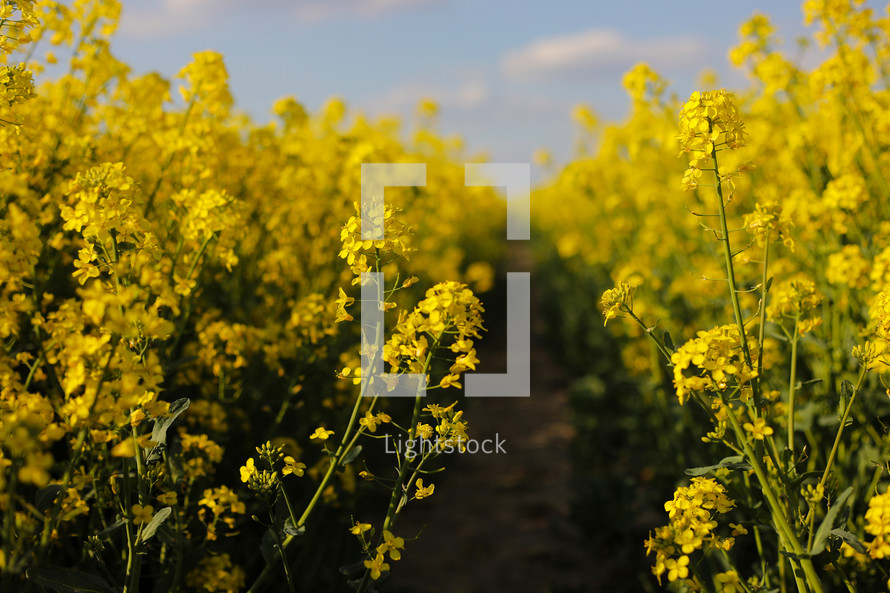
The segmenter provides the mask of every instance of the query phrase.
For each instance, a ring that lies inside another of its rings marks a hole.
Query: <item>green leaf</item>
[[[365,570],[364,564],[362,560],[358,561],[358,562],[340,567],[339,570],[340,573],[347,577],[353,578],[358,576],[362,574]]]
[[[283,530],[286,535],[293,536],[300,536],[304,534],[306,530],[306,526],[301,526],[299,527],[295,526],[291,518],[289,516],[285,521],[284,525]]]
[[[97,537],[101,539],[105,538],[112,534],[113,532],[122,527],[126,523],[126,519],[120,519],[107,527],[98,533]]]
[[[817,379],[812,379],[804,381],[798,381],[795,387],[795,390],[801,390],[805,387],[811,385],[817,384],[822,382],[822,379],[816,378]]]
[[[349,451],[341,460],[340,465],[344,466],[355,461],[358,457],[362,450],[362,445],[357,445]]]
[[[58,484],[51,484],[43,488],[42,488],[36,493],[34,505],[37,510],[42,511],[48,510],[54,503],[55,499],[59,492],[63,490],[62,486]]]
[[[166,443],[167,431],[179,415],[183,413],[190,405],[190,399],[186,398],[182,398],[173,402],[170,406],[168,412],[164,415],[156,419],[153,427],[151,441],[155,442],[156,446],[152,448],[146,460],[147,463],[153,463],[159,461],[162,453],[166,448]]]
[[[808,553],[800,554],[796,554],[783,550],[779,550],[779,553],[786,557],[790,559],[797,560],[808,559],[812,556]]]
[[[841,382],[841,387],[837,410],[837,417],[838,421],[841,421],[848,402],[849,402],[852,397],[855,390],[854,386],[849,381],[845,380]]]
[[[724,468],[732,470],[739,470],[737,469],[747,470],[751,469],[751,466],[745,462],[743,456],[740,455],[723,458],[718,464],[709,466],[690,468],[685,470],[686,475],[694,477],[704,475],[717,469]]]
[[[263,535],[261,539],[260,550],[264,559],[267,564],[272,564],[276,558],[275,539],[271,530],[267,530]]]
[[[809,472],[805,472],[793,478],[788,480],[789,486],[793,489],[798,489],[802,485],[804,481],[815,478],[817,482],[819,477],[821,477],[822,472],[818,471],[811,471]]]
[[[862,542],[853,534],[841,528],[831,530],[830,535],[841,539],[852,547],[856,551],[860,553],[866,553],[866,549]]]
[[[29,568],[26,574],[28,579],[34,583],[60,593],[118,593],[118,591],[110,585],[99,575],[82,572],[76,570],[48,565],[46,566]]]
[[[168,506],[163,508],[157,512],[149,523],[142,529],[141,540],[144,542],[153,537],[157,530],[166,520],[172,512],[172,508]]]
[[[816,533],[812,546],[809,551],[812,556],[821,553],[826,547],[828,541],[828,537],[834,527],[834,523],[838,515],[843,508],[846,501],[853,492],[853,488],[849,487],[842,493],[837,498],[826,514]]]
[[[167,431],[177,417],[185,411],[190,405],[190,398],[181,398],[171,404],[167,413],[155,420],[151,440],[159,445],[166,444],[166,435]]]
[[[663,336],[663,341],[665,346],[669,351],[673,352],[675,351],[675,347],[669,332],[666,329]]]

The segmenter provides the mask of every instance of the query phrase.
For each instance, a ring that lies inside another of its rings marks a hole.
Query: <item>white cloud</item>
[[[490,101],[492,94],[491,88],[481,73],[474,72],[457,76],[453,84],[441,83],[407,82],[394,87],[370,100],[365,104],[372,113],[411,113],[421,99],[432,98],[446,111],[474,111],[485,107]]]
[[[164,38],[209,28],[218,23],[225,15],[235,12],[238,6],[237,0],[162,0],[156,3],[146,3],[124,2],[123,7],[120,28],[121,35],[133,38]]]
[[[361,19],[376,18],[397,13],[401,11],[412,10],[440,3],[443,0],[301,0],[296,4],[295,13],[299,20],[305,22],[316,22],[336,18],[357,18]]]
[[[655,68],[673,67],[687,63],[692,67],[697,63],[696,58],[706,50],[706,44],[695,36],[677,36],[643,40],[630,38],[617,31],[606,29],[593,29],[578,33],[538,39],[523,47],[509,51],[501,58],[501,69],[508,78],[520,81],[539,81],[587,78],[606,71],[625,69],[640,61],[647,61]]]
[[[244,13],[261,11],[276,18],[283,18],[306,24],[335,19],[370,19],[379,18],[438,4],[447,0],[254,0],[248,2],[244,0],[153,0],[149,2],[124,1],[120,30],[122,35],[135,38],[162,38],[210,28],[227,19],[233,19]]]

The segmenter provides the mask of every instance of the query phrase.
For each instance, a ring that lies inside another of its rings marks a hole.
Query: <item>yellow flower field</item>
[[[171,80],[154,73],[136,77],[113,53],[121,6],[116,0],[0,0],[0,540],[0,591],[126,593],[382,590],[419,535],[399,530],[405,509],[422,514],[427,500],[463,494],[436,487],[449,460],[439,447],[389,453],[390,439],[429,441],[462,452],[473,435],[473,419],[461,392],[466,374],[477,370],[487,316],[503,306],[488,297],[507,267],[506,208],[494,188],[466,188],[464,147],[434,131],[435,102],[418,106],[419,129],[409,137],[397,119],[356,117],[336,98],[315,114],[291,97],[274,103],[275,121],[262,126],[235,111],[223,55],[201,51]],[[764,14],[743,23],[730,60],[750,76],[749,87],[669,94],[669,83],[644,62],[624,75],[632,113],[623,123],[601,124],[586,106],[573,114],[592,144],[532,192],[531,211],[535,286],[572,387],[582,529],[620,540],[643,526],[648,535],[632,542],[640,571],[626,585],[714,593],[874,591],[890,589],[890,224],[890,19],[855,0],[806,0],[802,13],[817,31],[808,42],[826,56],[812,68],[778,50],[778,33]],[[361,211],[363,163],[426,163],[426,186],[391,187],[379,222]],[[363,374],[362,355],[394,377],[423,377],[410,399],[380,396],[380,376]],[[362,291],[375,293],[381,320],[362,346]],[[65,73],[35,85],[34,76],[53,65]]]

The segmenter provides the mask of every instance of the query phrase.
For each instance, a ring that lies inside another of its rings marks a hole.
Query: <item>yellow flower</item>
[[[671,361],[674,366],[674,382],[679,400],[682,405],[690,393],[694,391],[718,393],[734,383],[742,387],[758,374],[744,362],[737,326],[731,325],[724,325],[711,330],[698,332],[697,337],[683,344],[671,357]],[[749,348],[752,358],[756,358],[757,354],[756,345],[749,339]]]
[[[183,296],[189,296],[193,290],[197,285],[197,281],[187,278],[181,278],[178,274],[174,274],[175,292]]]
[[[772,427],[768,426],[764,418],[756,418],[753,424],[749,422],[745,423],[743,427],[746,431],[751,432],[756,440],[763,440],[765,436],[769,436],[773,434],[773,430]]]
[[[738,574],[734,570],[722,573],[718,573],[715,578],[719,586],[718,593],[740,593],[744,590],[741,586]]]
[[[158,502],[167,506],[171,506],[177,504],[177,493],[173,491],[169,491],[159,495],[157,497]]]
[[[689,573],[688,564],[689,566],[689,556],[684,555],[677,559],[668,559],[665,563],[668,573],[668,581],[673,582],[679,579],[685,579]]]
[[[457,357],[454,365],[451,366],[450,371],[452,373],[459,373],[467,370],[468,369],[476,370],[476,364],[481,361],[476,356],[476,349],[470,349],[467,353]]]
[[[462,386],[459,382],[459,375],[453,374],[449,374],[441,379],[440,384],[442,388],[456,387],[460,388]]]
[[[703,170],[707,168],[716,151],[727,149],[735,149],[745,146],[745,130],[732,94],[722,89],[716,91],[694,92],[681,110],[679,120],[681,154],[690,152],[689,168],[684,175],[683,186],[686,190],[695,189]],[[738,170],[723,177],[718,181],[728,183],[731,196],[733,184],[732,178]]]
[[[376,580],[380,578],[382,572],[389,571],[390,565],[384,562],[384,556],[379,552],[373,560],[364,560],[364,566],[368,569],[370,569],[372,579]]]
[[[285,456],[284,461],[285,465],[281,472],[285,475],[292,474],[298,477],[303,477],[306,466],[303,462],[296,462],[292,456]]]
[[[433,427],[431,425],[424,423],[418,423],[416,430],[416,434],[418,438],[427,440],[431,439],[434,433]]]
[[[383,530],[384,542],[377,547],[378,554],[382,555],[388,552],[391,560],[397,561],[401,558],[400,553],[400,549],[404,549],[404,539],[400,537],[396,537],[388,530]]]
[[[154,509],[152,505],[147,505],[143,506],[135,503],[131,508],[131,511],[133,515],[133,522],[137,525],[148,523],[152,520],[154,513]]]
[[[125,438],[125,439],[113,447],[110,452],[112,457],[135,457],[136,453],[135,444],[131,438]]]
[[[372,525],[368,523],[356,522],[354,526],[350,529],[350,533],[357,535],[360,535],[367,531],[371,529]]]
[[[870,309],[869,314],[873,324],[876,326],[875,332],[877,336],[886,340],[890,340],[890,291],[885,290],[878,293]]]
[[[387,423],[391,421],[391,417],[386,413],[371,414],[371,412],[366,412],[364,417],[359,420],[359,424],[364,427],[370,432],[376,432],[377,426],[382,423]]]
[[[317,440],[324,441],[326,440],[335,433],[331,430],[327,430],[322,427],[319,427],[308,437],[312,440]]]
[[[342,288],[338,288],[340,298],[336,299],[337,311],[336,322],[351,321],[355,318],[346,311],[346,307],[354,303],[354,297],[348,297]]]
[[[424,487],[422,478],[416,481],[416,487],[415,498],[419,500],[430,496],[433,494],[435,486],[434,484]]]
[[[873,496],[869,501],[868,509],[865,515],[866,523],[865,532],[876,537],[866,544],[870,556],[875,559],[890,557],[890,487],[884,493]]]
[[[623,311],[628,312],[633,310],[633,294],[637,288],[626,282],[620,282],[616,287],[605,291],[601,298],[601,302],[605,319],[604,326],[608,323],[609,320],[618,316],[618,313]]]
[[[253,458],[249,458],[244,466],[240,466],[240,478],[242,482],[248,482],[251,477],[257,473],[257,469]]]

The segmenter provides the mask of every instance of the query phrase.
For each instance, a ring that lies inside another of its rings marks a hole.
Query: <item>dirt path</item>
[[[564,373],[551,356],[542,337],[541,316],[535,313],[534,279],[532,275],[532,385],[530,398],[477,398],[460,400],[470,424],[470,436],[476,439],[501,438],[506,454],[457,455],[447,461],[445,472],[431,477],[437,489],[430,499],[413,503],[400,521],[398,531],[406,538],[423,529],[419,540],[406,542],[405,554],[394,569],[385,589],[402,593],[498,593],[505,590],[514,593],[575,593],[602,590],[588,568],[597,564],[571,520],[572,490],[571,440],[574,436]],[[480,371],[504,372],[506,365],[503,337],[490,339],[479,356],[486,364]],[[512,269],[530,269],[513,265]],[[492,336],[498,327],[490,327]]]

